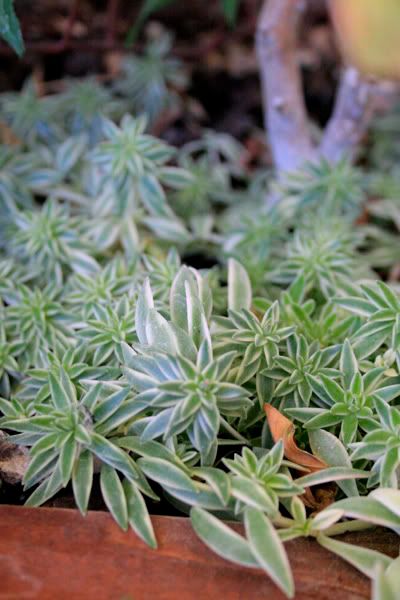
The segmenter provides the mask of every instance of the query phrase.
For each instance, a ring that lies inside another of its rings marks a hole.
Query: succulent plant
[[[21,143],[25,143],[29,146],[38,141],[43,141],[47,143],[55,143],[61,136],[61,129],[57,117],[57,103],[55,97],[40,97],[37,93],[33,79],[28,79],[25,83],[21,92],[9,92],[1,94],[0,103],[0,109],[4,120],[10,127]]]
[[[173,40],[171,35],[167,32],[161,32],[161,34],[149,40],[145,47],[142,55],[130,55],[123,60],[119,76],[114,85],[115,90],[123,97],[128,99],[137,114],[145,113],[152,122],[163,110],[179,102],[179,97],[174,90],[184,90],[188,82],[188,78],[182,63],[179,59],[170,56]]]
[[[269,171],[245,169],[243,146],[226,135],[210,131],[177,150],[147,132],[147,119],[137,113],[119,118],[127,103],[132,85],[134,104],[153,118],[170,103],[181,67],[169,58],[166,37],[133,61],[136,69],[129,81],[106,87],[93,81],[69,83],[64,93],[39,99],[30,81],[19,95],[0,96],[2,118],[16,137],[14,145],[0,147],[0,427],[9,430],[12,442],[28,447],[31,459],[24,481],[31,505],[39,505],[71,486],[77,507],[85,514],[99,481],[102,499],[121,528],[130,527],[153,548],[157,545],[145,498],[159,501],[151,483],[177,509],[190,514],[194,530],[211,549],[234,563],[263,569],[289,598],[295,592],[285,545],[286,540],[309,536],[372,578],[376,598],[396,597],[397,560],[334,538],[345,532],[378,525],[400,532],[399,490],[400,454],[400,292],[398,278],[397,170],[391,155],[379,174],[370,154],[360,171],[346,163],[313,163],[278,185]],[[355,224],[367,189],[378,196],[365,211],[366,224]],[[227,524],[230,519],[245,523],[242,536]],[[271,190],[278,204],[268,206],[264,199]]]
[[[15,226],[9,245],[9,250],[12,255],[40,270],[41,277],[59,286],[63,278],[63,273],[67,268],[81,275],[94,275],[100,267],[92,255],[94,250],[91,246],[90,241],[84,238],[83,232],[78,220],[70,217],[66,208],[49,199],[40,210],[25,211],[17,213],[14,220]]]

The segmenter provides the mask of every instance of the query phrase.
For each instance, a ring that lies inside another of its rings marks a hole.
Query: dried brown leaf
[[[315,472],[327,468],[327,464],[323,461],[312,454],[299,448],[296,443],[294,436],[295,428],[293,423],[279,411],[270,404],[265,404],[264,409],[266,413],[268,423],[274,442],[276,442],[282,439],[284,446],[284,454],[287,459],[300,466],[306,468],[310,472]]]

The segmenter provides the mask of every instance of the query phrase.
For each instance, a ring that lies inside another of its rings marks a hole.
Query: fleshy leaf
[[[249,507],[245,511],[245,524],[246,534],[250,545],[251,551],[260,565],[283,592],[291,599],[294,595],[294,583],[289,562],[283,545],[275,529],[269,519],[260,510]]]
[[[191,510],[191,523],[196,533],[205,544],[212,550],[221,557],[238,564],[248,567],[259,567],[259,563],[254,556],[246,539],[241,536],[230,528],[216,517],[199,507],[196,507]]]

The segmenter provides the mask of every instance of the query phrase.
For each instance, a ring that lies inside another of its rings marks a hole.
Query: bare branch
[[[320,150],[321,155],[331,162],[336,162],[346,156],[353,161],[357,154],[360,142],[368,127],[374,112],[375,100],[378,85],[363,78],[354,67],[347,67],[343,73],[337,94],[334,110],[321,141]]]
[[[274,161],[278,173],[297,169],[305,162],[323,157],[333,163],[345,157],[352,161],[356,158],[363,137],[377,108],[382,101],[382,97],[390,96],[391,92],[383,89],[383,83],[374,83],[361,75],[353,66],[344,69],[338,89],[333,113],[322,137],[322,141],[318,148],[313,147],[309,131],[299,66],[296,57],[296,29],[300,8],[306,3],[313,6],[313,0],[264,0],[263,7],[259,18],[256,41],[261,76],[265,122]],[[318,7],[326,7],[325,2],[318,1]]]
[[[299,6],[298,0],[265,0],[259,19],[256,38],[256,44],[261,74],[265,120],[275,164],[278,171],[285,171],[297,169],[305,161],[313,158],[314,152],[308,128],[306,112],[299,68],[296,59],[296,34]]]

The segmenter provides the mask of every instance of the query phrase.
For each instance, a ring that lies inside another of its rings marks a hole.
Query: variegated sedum
[[[365,200],[362,174],[345,163],[313,165],[273,189],[282,201],[267,207],[264,198],[272,178],[263,172],[250,177],[241,165],[243,147],[226,135],[211,133],[177,151],[150,133],[145,114],[122,114],[128,107],[125,91],[134,89],[136,109],[149,107],[151,120],[172,96],[165,97],[167,83],[176,82],[176,63],[169,62],[164,81],[159,68],[169,47],[150,47],[146,61],[124,65],[125,75],[135,67],[136,80],[107,89],[89,80],[79,86],[70,82],[62,95],[38,99],[30,82],[21,93],[0,98],[1,118],[14,133],[14,145],[0,147],[0,390],[0,424],[17,444],[29,447],[31,457],[24,483],[29,506],[41,505],[70,484],[78,509],[87,513],[94,479],[99,479],[103,500],[120,527],[133,530],[153,548],[157,545],[145,499],[168,502],[190,515],[196,533],[218,554],[241,565],[263,568],[289,598],[295,593],[284,541],[310,536],[373,578],[375,599],[395,598],[400,587],[398,560],[333,539],[336,534],[380,524],[400,533],[400,298],[398,286],[379,279],[375,266],[386,281],[399,246],[397,213],[391,200],[393,224],[389,232],[383,227],[378,205],[371,210],[377,218],[372,227],[353,225]],[[215,263],[213,268],[195,270],[184,258],[198,253]],[[158,97],[151,97],[149,64],[158,83]],[[244,536],[232,530],[225,520],[243,521]],[[274,424],[265,414],[265,404],[276,408]],[[329,501],[318,503],[321,489]]]

